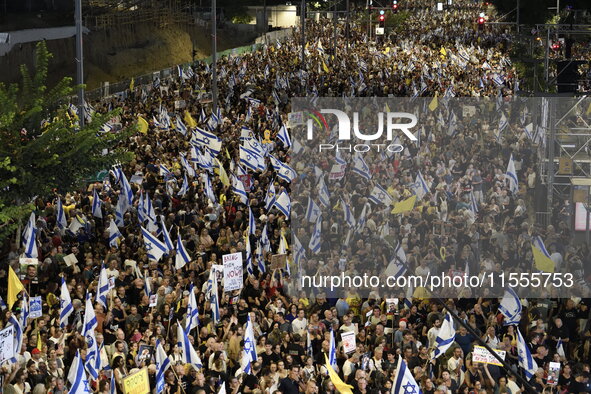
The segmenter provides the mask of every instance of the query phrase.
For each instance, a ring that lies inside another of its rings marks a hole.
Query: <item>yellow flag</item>
[[[431,101],[428,107],[430,111],[434,111],[438,106],[438,95],[436,92],[436,94]]]
[[[219,175],[220,179],[220,180],[224,186],[228,187],[230,185],[230,181],[228,176],[223,166],[220,161],[216,158],[215,157],[215,162],[217,165],[216,169],[214,169],[214,173],[217,168],[218,177]]]
[[[231,157],[228,151],[227,146],[225,149],[225,154],[228,160],[229,159],[230,161]]]
[[[325,356],[325,360],[326,364],[325,365],[328,371],[330,379],[335,387],[339,393],[349,394],[353,394],[352,393],[353,386],[348,385],[342,381],[334,369],[330,366],[326,353]]]
[[[548,257],[539,249],[532,244],[531,245],[535,264],[536,268],[544,272],[553,273],[555,269],[555,265],[553,261]]]
[[[22,283],[16,274],[11,266],[9,266],[8,284],[8,288],[7,299],[8,309],[10,310],[16,301],[19,293],[25,289]]]
[[[391,112],[390,108],[387,102],[386,103],[384,108],[386,113],[387,113]]]
[[[447,56],[447,53],[444,47],[442,46],[440,50],[441,55],[445,56],[443,57]]]
[[[130,91],[133,91],[134,87],[134,79],[132,76],[129,86]]]
[[[416,200],[417,197],[418,196],[414,195],[409,198],[402,201],[396,203],[391,213],[393,214],[402,213],[409,211],[411,211],[414,207]]]
[[[149,126],[148,122],[141,116],[138,116],[138,129],[141,133],[146,134],[148,130]]]
[[[36,348],[40,350],[41,352],[42,348],[42,342],[40,332],[38,329],[37,336],[37,341]]]
[[[184,114],[184,118],[185,122],[188,127],[195,128],[197,125],[197,123],[193,118],[190,113],[186,110]]]
[[[327,66],[324,61],[322,63],[324,72],[327,73],[329,73],[329,70]]]

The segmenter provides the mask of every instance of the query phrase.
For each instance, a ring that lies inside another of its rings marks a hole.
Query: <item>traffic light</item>
[[[397,0],[393,0],[392,9],[392,10],[395,14],[398,10],[398,4]]]
[[[379,24],[380,25],[378,26],[383,28],[385,24],[385,15],[383,10],[380,10],[380,13],[378,17]]]
[[[485,18],[484,14],[481,13],[478,18],[477,20],[478,28],[479,30],[483,30],[485,22]]]

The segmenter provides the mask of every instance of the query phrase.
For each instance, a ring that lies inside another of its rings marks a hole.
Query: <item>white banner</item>
[[[9,326],[0,332],[0,364],[14,356],[14,326]]]
[[[487,349],[481,346],[474,346],[473,353],[472,361],[500,366],[502,365]],[[506,352],[501,350],[494,349],[497,354],[505,361]]]
[[[345,353],[349,353],[355,351],[356,349],[356,340],[355,333],[352,331],[348,331],[350,332],[345,332],[341,333],[341,335],[344,351]]]
[[[345,164],[334,164],[331,169],[330,173],[329,174],[329,180],[339,180],[343,178],[344,177],[347,165]]]
[[[242,253],[234,253],[232,254],[223,255],[224,288],[224,292],[228,292],[241,289],[243,286],[243,278]]]

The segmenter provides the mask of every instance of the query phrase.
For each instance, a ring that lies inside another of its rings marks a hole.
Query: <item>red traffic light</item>
[[[385,16],[383,15],[379,15],[379,22],[384,22],[385,18]]]
[[[398,4],[393,4],[392,7],[392,8],[395,12],[398,8]]]
[[[483,25],[485,22],[485,18],[483,17],[479,17],[478,19],[478,23],[479,25]]]

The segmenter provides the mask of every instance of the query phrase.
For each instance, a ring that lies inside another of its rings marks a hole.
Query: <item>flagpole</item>
[[[217,56],[217,39],[216,35],[217,29],[217,19],[216,4],[216,0],[212,0],[212,10],[211,8],[212,18],[211,22],[212,24],[212,63],[211,70],[212,74],[211,78],[212,78],[211,84],[212,88],[212,114],[217,114],[217,72],[216,68]]]
[[[461,319],[458,316],[454,311],[447,307],[444,301],[439,297],[433,296],[434,300],[443,306],[444,309],[447,310],[450,315],[475,338],[478,343],[482,346],[502,364],[506,371],[511,371],[525,388],[526,392],[534,394],[538,392],[531,386],[529,382],[520,375],[522,374],[514,373],[510,365],[493,350],[474,330],[471,326],[467,324]]]

